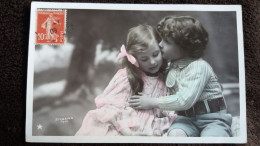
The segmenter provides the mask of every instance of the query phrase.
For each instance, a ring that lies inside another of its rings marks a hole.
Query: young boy
[[[129,102],[131,106],[137,109],[142,109],[159,108],[163,110],[173,110],[177,111],[179,116],[168,130],[168,136],[183,136],[196,137],[200,136],[225,137],[231,136],[231,126],[232,118],[231,114],[228,114],[226,108],[225,100],[223,96],[221,86],[211,66],[204,60],[201,57],[208,41],[208,34],[207,32],[199,21],[189,16],[169,16],[161,20],[158,25],[158,30],[161,35],[162,39],[159,45],[162,48],[163,58],[168,60],[170,62],[169,69],[166,79],[166,85],[168,89],[168,96],[155,99],[143,94],[139,95],[133,96]]]

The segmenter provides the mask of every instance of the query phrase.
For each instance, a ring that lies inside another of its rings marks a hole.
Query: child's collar
[[[140,69],[139,70],[140,74],[141,72],[142,77],[146,76],[147,77],[152,77],[156,78],[160,75],[160,71],[159,71],[155,73],[151,73],[145,72]]]
[[[177,67],[181,69],[185,68],[187,66],[192,62],[198,59],[192,58],[184,58],[176,61],[172,61],[171,64],[171,68],[177,68]]]

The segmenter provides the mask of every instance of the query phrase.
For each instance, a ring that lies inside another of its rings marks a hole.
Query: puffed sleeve
[[[105,105],[110,105],[114,106],[118,108],[124,108],[127,103],[126,101],[131,95],[131,91],[130,84],[129,84],[126,72],[126,69],[120,69],[114,76],[107,86],[102,94],[95,98],[95,103],[98,109]]]
[[[112,135],[118,135],[121,130],[125,128],[138,129],[140,124],[140,120],[137,114],[134,109],[128,106],[127,99],[131,96],[131,92],[130,85],[128,81],[125,69],[120,69],[114,76],[102,94],[95,98],[95,104],[96,102],[97,109],[89,111],[86,115],[82,123],[81,127],[76,134],[77,135],[99,136]]]
[[[98,110],[97,110],[99,114],[99,119],[102,119],[103,123],[108,122],[112,123],[117,130],[118,131],[125,128],[135,128],[139,127],[140,120],[135,110],[128,105],[127,99],[129,99],[131,95],[131,89],[127,76],[125,67],[124,69],[120,69],[114,76],[102,94],[95,98],[95,102]]]

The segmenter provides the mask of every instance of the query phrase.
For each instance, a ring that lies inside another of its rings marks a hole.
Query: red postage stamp
[[[61,45],[65,43],[65,39],[66,21],[66,10],[37,10],[37,17],[36,36],[36,44],[44,44]]]

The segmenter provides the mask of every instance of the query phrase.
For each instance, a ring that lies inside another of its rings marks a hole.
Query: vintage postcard
[[[242,19],[242,10],[240,5],[197,5],[153,4],[114,4],[80,3],[36,2],[32,2],[31,6],[27,85],[26,120],[26,142],[98,143],[247,143],[246,118],[245,76]]]

